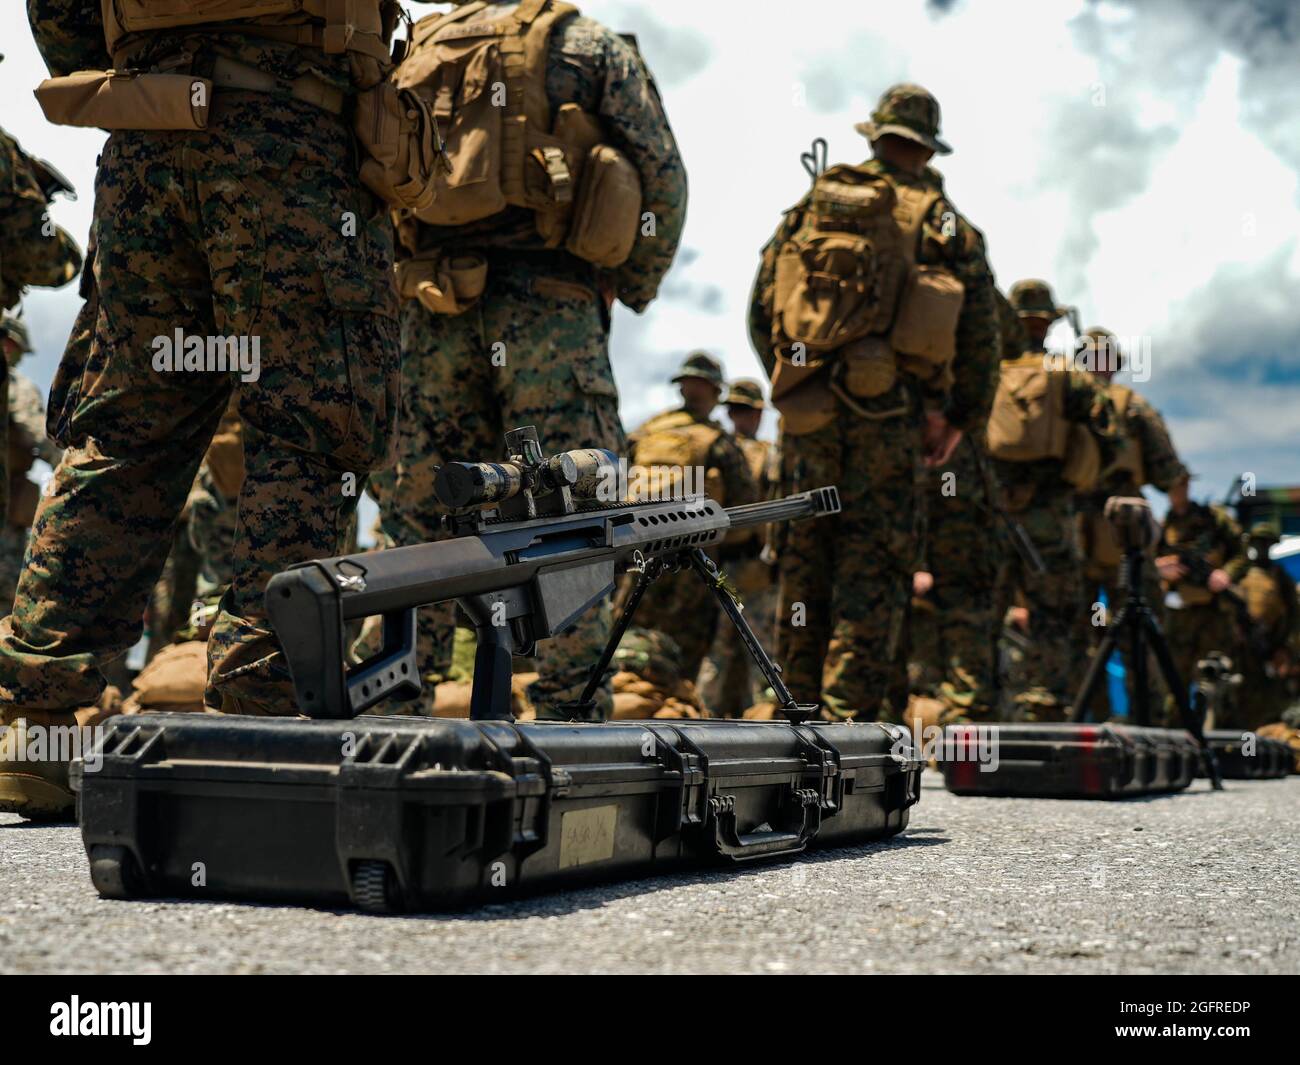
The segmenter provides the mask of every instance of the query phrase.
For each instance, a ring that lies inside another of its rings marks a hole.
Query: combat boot
[[[41,710],[24,710],[14,707],[0,708],[0,813],[14,813],[33,821],[69,821],[75,818],[75,796],[69,785],[69,766],[71,757],[89,749],[94,737],[93,727],[112,714],[99,705],[70,712],[56,712]]]

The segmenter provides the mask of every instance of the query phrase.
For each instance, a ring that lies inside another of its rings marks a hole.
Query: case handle
[[[714,796],[709,800],[715,826],[714,841],[718,853],[735,861],[743,861],[802,852],[820,828],[821,808],[818,795],[814,789],[800,789],[792,791],[796,806],[793,819],[799,823],[764,832],[740,833],[737,828],[734,796]]]

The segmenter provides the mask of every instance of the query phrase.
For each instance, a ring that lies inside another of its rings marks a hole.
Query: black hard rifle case
[[[883,839],[903,831],[919,794],[920,767],[905,729],[875,724],[716,721],[583,724],[378,717],[313,721],[184,714],[117,717],[105,731],[99,750],[74,766],[81,827],[95,886],[109,897],[189,896],[293,901],[376,910],[427,910],[458,906],[597,879],[639,877],[678,867],[794,855],[812,843],[836,845]]]
[[[1110,799],[1172,792],[1185,789],[1196,775],[1200,758],[1199,747],[1189,733],[1180,730],[1110,724],[1009,723],[983,726],[961,725],[946,727],[940,765],[947,790],[962,795],[1045,797]],[[996,768],[990,771],[969,755],[976,729],[985,730],[986,740],[997,744]]]
[[[1289,776],[1295,759],[1289,746],[1284,742],[1259,736],[1248,731],[1223,729],[1205,731],[1206,744],[1214,751],[1222,777],[1230,779],[1277,779]]]

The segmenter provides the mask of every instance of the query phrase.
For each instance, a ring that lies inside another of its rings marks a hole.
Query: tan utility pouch
[[[946,270],[930,266],[914,266],[907,277],[890,336],[890,346],[902,355],[911,356],[940,370],[950,365],[956,354],[956,330],[964,299],[964,284]]]
[[[109,70],[77,72],[68,76],[43,80],[34,93],[46,117],[52,124],[113,130],[206,130],[213,87],[210,80],[188,74],[148,73]]]
[[[403,299],[417,299],[429,310],[435,313],[455,316],[464,313],[477,303],[485,289],[488,268],[486,259],[480,255],[469,253],[458,255],[414,258],[399,261],[395,267],[398,292]]]
[[[392,207],[416,212],[427,210],[434,202],[436,177],[441,165],[437,130],[428,104],[412,90],[399,90],[394,83],[386,80],[358,95],[353,127],[365,153],[359,177],[368,188]]]
[[[852,342],[840,350],[839,357],[842,363],[842,386],[852,396],[863,399],[875,398],[889,392],[897,382],[897,361],[894,350],[884,338],[872,336]]]
[[[573,187],[580,190],[586,162],[595,147],[604,141],[605,135],[599,120],[574,103],[565,103],[559,108],[552,129],[552,138],[561,144]],[[563,245],[570,229],[575,203],[572,198],[566,203],[556,203],[545,209],[535,211],[535,221],[538,233],[545,241],[548,247],[557,248]]]
[[[622,153],[608,145],[596,145],[588,154],[582,166],[582,175],[566,245],[569,253],[603,268],[615,268],[626,261],[635,243],[640,223],[642,191],[638,172]]]
[[[1062,478],[1078,491],[1085,492],[1095,489],[1099,481],[1102,467],[1100,447],[1093,433],[1081,423],[1071,423],[1066,455],[1061,474]]]

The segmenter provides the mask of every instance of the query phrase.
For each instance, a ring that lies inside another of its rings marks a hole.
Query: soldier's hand
[[[948,462],[962,438],[962,431],[950,424],[942,412],[932,411],[926,413],[925,423],[923,429],[923,444],[925,465],[929,467],[939,467]]]
[[[1210,575],[1207,581],[1207,586],[1211,592],[1220,593],[1227,589],[1231,583],[1231,579],[1224,569],[1215,569]]]
[[[1028,608],[1021,606],[1012,606],[1007,614],[1012,624],[1023,632],[1028,633],[1030,616]]]
[[[1165,580],[1172,583],[1182,580],[1187,574],[1187,570],[1176,555],[1159,556],[1156,560],[1157,569],[1161,577]]]
[[[934,581],[932,574],[925,571],[918,571],[913,574],[912,583],[913,595],[919,598],[922,598],[929,594],[933,587]]]

